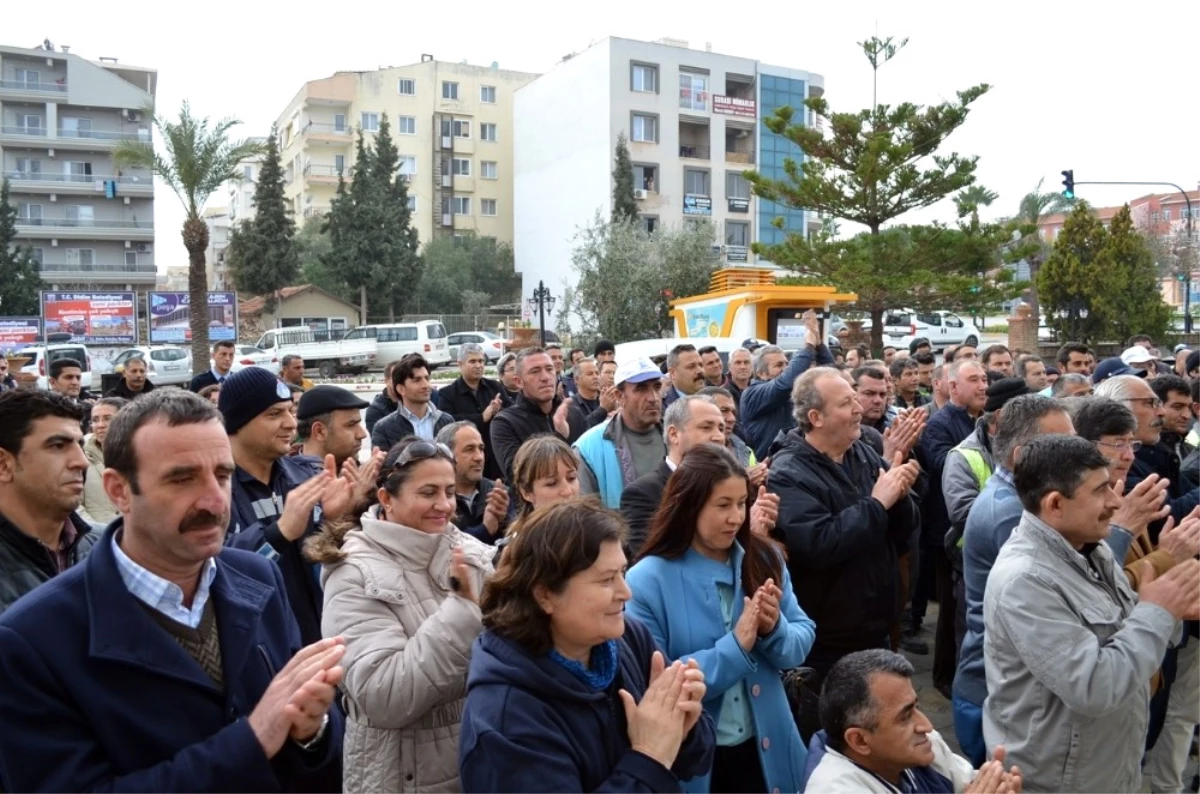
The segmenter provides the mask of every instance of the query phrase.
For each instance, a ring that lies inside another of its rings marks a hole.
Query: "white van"
[[[44,391],[49,390],[49,367],[54,361],[64,358],[70,358],[80,362],[83,368],[81,374],[81,384],[83,389],[90,389],[93,383],[92,359],[87,346],[76,343],[31,346],[15,351],[13,356],[30,358],[22,369],[22,374],[37,375],[37,389]]]
[[[358,326],[347,332],[342,341],[358,339],[375,339],[377,346],[374,368],[381,370],[390,362],[397,360],[410,353],[420,353],[427,361],[431,369],[452,363],[446,329],[439,321],[423,320],[415,322]]]

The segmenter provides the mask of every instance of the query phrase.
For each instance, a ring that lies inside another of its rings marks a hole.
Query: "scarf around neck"
[[[617,670],[618,652],[616,640],[609,640],[592,648],[589,667],[574,659],[569,659],[552,649],[548,652],[549,658],[569,672],[588,687],[596,691],[604,691],[611,685],[615,678]]]

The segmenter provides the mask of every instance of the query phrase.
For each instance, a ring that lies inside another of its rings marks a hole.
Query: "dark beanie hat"
[[[989,412],[999,410],[1010,400],[1016,397],[1032,393],[1023,378],[1011,377],[1001,379],[991,384],[987,390],[987,400],[984,411]]]
[[[272,373],[260,367],[250,366],[226,378],[220,393],[218,407],[223,416],[227,434],[234,435],[245,425],[272,406],[280,402],[292,402],[291,390]]]
[[[1185,365],[1185,372],[1190,373],[1200,367],[1200,351],[1194,351],[1186,358]]]
[[[615,352],[615,346],[613,342],[607,339],[600,339],[594,346],[593,356],[597,356],[602,353]]]

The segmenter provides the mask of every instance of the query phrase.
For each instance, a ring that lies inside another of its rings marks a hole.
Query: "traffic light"
[[[1063,196],[1068,199],[1073,199],[1075,198],[1073,170],[1065,170],[1061,172],[1064,178],[1062,182],[1064,187]]]

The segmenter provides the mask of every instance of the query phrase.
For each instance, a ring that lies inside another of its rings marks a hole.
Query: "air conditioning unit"
[[[632,192],[634,193],[634,198],[638,200],[642,200],[647,199],[648,191],[641,189],[636,189]]]
[[[141,120],[141,113],[137,111],[129,109],[125,109],[122,113],[124,120],[131,122],[137,122]]]
[[[147,243],[138,243],[136,246],[137,253],[150,253],[152,249],[151,245]]]

